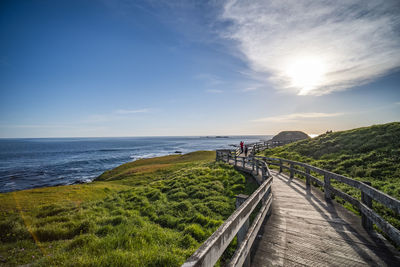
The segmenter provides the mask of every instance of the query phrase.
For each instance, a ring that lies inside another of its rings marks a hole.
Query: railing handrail
[[[246,146],[253,150],[259,151],[268,148],[270,148],[270,144],[268,142],[271,140],[264,140],[266,141],[262,141],[250,143],[245,143],[244,146]],[[238,147],[234,150],[236,151],[236,155],[240,155],[240,147]]]
[[[255,156],[255,158],[266,160],[279,160],[306,168],[308,168],[313,171],[323,175],[330,175],[330,177],[338,181],[360,190],[370,196],[370,197],[384,205],[387,205],[398,214],[400,214],[400,201],[379,190],[376,189],[364,183],[354,179],[322,169],[305,163],[285,159],[265,157]]]
[[[368,230],[372,229],[372,223],[374,223],[400,247],[400,231],[375,212],[372,208],[372,198],[400,215],[400,201],[362,182],[304,163],[280,158],[253,156],[246,157],[240,156],[240,148],[233,150],[217,150],[217,161],[222,160],[230,163],[232,160],[235,166],[249,172],[254,176],[254,168],[256,168],[256,176],[258,176],[260,167],[262,177],[259,188],[221,225],[183,265],[184,267],[193,266],[212,266],[216,263],[231,241],[249,217],[257,204],[263,199],[263,205],[246,235],[243,241],[239,245],[228,266],[241,266],[249,256],[251,247],[260,228],[261,224],[270,208],[272,201],[271,185],[272,177],[268,165],[275,165],[280,167],[280,173],[284,168],[290,170],[290,178],[294,178],[295,173],[305,176],[307,190],[311,188],[311,180],[324,188],[324,193],[327,200],[332,199],[335,194],[358,208],[361,213],[363,226]],[[361,201],[335,188],[331,184],[331,179],[344,183],[361,191]],[[324,176],[323,181],[311,174],[311,171]],[[252,169],[250,172],[245,166],[252,163]],[[305,171],[300,170],[295,167],[302,167]]]
[[[265,217],[270,208],[272,201],[272,195],[271,191],[272,177],[266,162],[254,158],[237,156],[236,150],[217,150],[217,161],[222,160],[228,162],[233,159],[236,166],[238,162],[237,159],[242,159],[242,167],[251,161],[253,169],[256,165],[257,169],[256,174],[249,171],[252,175],[258,176],[261,168],[261,184],[246,200],[194,253],[187,260],[181,267],[198,266],[213,266],[221,256],[232,240],[243,226],[249,219],[250,215],[261,200],[263,204],[261,208],[244,238],[240,244],[238,242],[238,248],[235,253],[230,264],[232,266],[241,266],[249,256],[250,249]]]
[[[306,177],[306,184],[308,188],[311,180],[312,180],[324,188],[325,198],[330,199],[335,195],[339,196],[359,209],[362,216],[363,226],[369,230],[372,230],[372,223],[374,223],[400,247],[400,231],[395,227],[375,212],[372,208],[372,199],[380,203],[384,206],[392,210],[397,214],[400,214],[400,201],[379,190],[378,190],[363,182],[338,174],[310,165],[305,163],[279,158],[256,156],[254,157],[260,160],[271,161],[268,164],[280,166],[280,173],[283,168],[289,169],[291,179],[295,173],[302,175]],[[357,189],[361,191],[361,201],[333,187],[330,182],[333,179]],[[311,175],[310,171],[320,174],[324,176],[324,181],[321,180]],[[294,168],[298,166],[305,168],[305,172]],[[284,163],[290,164],[286,167]],[[276,161],[279,163],[272,163]]]

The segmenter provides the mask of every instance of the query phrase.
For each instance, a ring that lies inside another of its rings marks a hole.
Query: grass
[[[370,181],[373,187],[390,195],[400,200],[400,122],[394,122],[381,125],[377,125],[345,131],[324,134],[312,139],[303,140],[284,146],[266,150],[260,153],[262,155],[272,157],[276,157],[308,163],[312,165],[361,181]],[[400,230],[400,216],[396,214],[379,203],[373,201],[373,207],[376,212],[380,214],[393,225]],[[361,195],[359,190],[338,182],[332,182],[333,186],[354,197],[360,199]],[[360,212],[342,199],[336,198],[337,201],[353,212],[358,213]]]
[[[254,184],[246,180],[244,175],[225,164],[214,162],[215,152],[200,152],[140,160],[122,165],[101,175],[95,182],[88,184],[43,188],[0,194],[0,234],[0,264],[7,266],[14,266],[26,264],[33,266],[179,266],[211,235],[234,210],[235,195],[242,193],[250,194],[255,188]],[[224,260],[233,254],[234,243],[224,256]]]

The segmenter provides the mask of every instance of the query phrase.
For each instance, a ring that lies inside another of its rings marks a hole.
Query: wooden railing
[[[306,180],[306,189],[310,189],[312,181],[324,189],[325,199],[329,200],[336,196],[340,197],[354,206],[360,211],[362,218],[362,224],[365,229],[372,230],[374,224],[388,236],[398,246],[400,246],[400,231],[374,211],[372,208],[372,199],[380,203],[384,206],[394,211],[395,214],[400,215],[400,201],[370,186],[371,184],[367,182],[362,182],[334,173],[303,163],[279,158],[261,157],[256,156],[255,158],[263,161],[270,165],[274,165],[279,167],[279,173],[286,169],[289,171],[291,179],[296,174],[303,176]],[[333,187],[331,183],[334,180],[357,189],[361,191],[361,201]],[[318,178],[313,175],[314,173],[323,177],[323,180]]]
[[[236,203],[236,210],[194,253],[182,266],[186,267],[193,266],[213,266],[219,259],[232,240],[237,234],[237,248],[228,266],[240,266],[249,264],[250,250],[263,221],[271,206],[272,200],[271,186],[272,182],[272,177],[265,161],[251,157],[239,157],[236,150],[216,150],[216,160],[226,162],[233,165],[242,170],[251,174],[260,185],[255,192],[249,196],[241,195],[237,196]],[[252,223],[249,228],[249,219],[250,215],[256,208],[259,203],[262,203],[261,207]]]
[[[253,155],[255,155],[255,153],[259,153],[258,152],[272,147],[270,145],[266,140],[265,142],[260,142],[249,144],[248,145],[251,150]]]
[[[372,187],[368,183],[362,182],[303,163],[284,159],[258,156],[240,157],[237,150],[216,150],[216,160],[226,162],[233,165],[240,170],[250,173],[260,185],[256,191],[249,197],[241,195],[237,196],[237,209],[202,245],[182,266],[212,266],[216,263],[235,236],[238,235],[238,246],[228,266],[235,266],[250,265],[249,257],[252,245],[263,221],[271,206],[272,200],[272,194],[271,189],[272,177],[268,165],[279,166],[279,172],[283,172],[284,169],[288,170],[290,178],[294,178],[296,174],[305,177],[306,183],[306,189],[310,191],[312,182],[323,188],[326,201],[331,200],[335,195],[354,205],[360,211],[362,218],[362,226],[368,230],[372,230],[374,223],[380,229],[398,246],[400,246],[400,231],[383,218],[372,209],[372,200],[376,201],[395,212],[396,214],[400,214],[400,201]],[[361,191],[361,201],[333,187],[331,183],[333,180],[340,182],[357,189]],[[249,228],[249,217],[256,207],[260,201],[263,205]],[[263,146],[261,143],[259,147]]]
[[[245,146],[247,146],[250,152],[250,154],[254,154],[266,149],[271,148],[271,145],[266,141],[260,141],[262,142],[246,143],[245,142]],[[236,155],[238,156],[241,154],[241,150],[240,147],[238,147],[234,150]]]

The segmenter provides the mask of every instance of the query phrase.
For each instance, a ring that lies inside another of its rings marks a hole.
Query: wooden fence
[[[238,247],[228,266],[238,266],[249,265],[249,257],[251,248],[263,221],[271,206],[272,200],[272,194],[271,190],[272,176],[267,165],[278,166],[281,173],[284,169],[289,171],[290,179],[296,175],[300,175],[306,178],[306,189],[310,190],[312,182],[323,188],[326,200],[331,200],[335,195],[350,203],[360,211],[362,218],[362,226],[368,230],[372,230],[374,224],[386,234],[396,245],[400,247],[400,231],[374,211],[372,207],[372,199],[392,210],[398,215],[400,214],[400,201],[372,187],[366,182],[362,182],[337,174],[303,163],[284,159],[267,157],[254,156],[255,152],[269,146],[265,142],[252,144],[257,150],[249,157],[240,157],[240,150],[216,150],[216,160],[226,162],[243,171],[250,173],[260,185],[256,191],[249,197],[237,196],[237,209],[202,245],[182,266],[186,267],[193,266],[213,266],[218,260],[234,237],[238,235]],[[361,191],[361,201],[333,187],[331,183],[333,180],[348,185]],[[249,229],[249,216],[261,201],[262,206]],[[316,177],[321,176],[323,180]]]
[[[263,161],[270,165],[278,166],[281,173],[286,168],[290,174],[290,178],[293,178],[295,174],[305,177],[306,181],[306,187],[309,191],[312,182],[316,183],[324,189],[325,200],[331,200],[335,195],[350,203],[360,211],[362,218],[362,224],[365,229],[372,230],[374,224],[386,234],[398,246],[400,246],[400,231],[379,215],[372,209],[372,199],[380,203],[384,206],[392,210],[395,214],[400,215],[400,201],[370,186],[371,184],[367,182],[362,182],[334,173],[303,163],[279,158],[261,157],[256,156],[255,158]],[[332,180],[348,185],[361,191],[361,201],[332,186],[331,182]],[[323,177],[323,180],[313,175],[314,173]]]
[[[272,147],[271,144],[266,141],[262,141],[264,142],[258,142],[246,144],[244,145],[247,146],[251,154],[253,154],[258,153],[258,152]],[[235,149],[236,155],[240,155],[240,148]]]
[[[259,184],[258,189],[249,196],[241,195],[237,196],[236,205],[236,210],[194,253],[182,266],[186,267],[193,266],[213,266],[219,259],[232,240],[237,235],[238,239],[236,251],[228,266],[241,266],[249,264],[250,250],[263,221],[271,206],[272,200],[271,186],[272,182],[272,177],[265,161],[254,158],[237,156],[236,150],[217,150],[217,161],[223,161],[232,164],[253,176]],[[259,203],[262,203],[261,207],[251,225],[249,227],[249,219],[250,215],[255,209]]]

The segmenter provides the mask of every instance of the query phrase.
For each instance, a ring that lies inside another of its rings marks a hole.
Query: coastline
[[[239,143],[242,139],[249,142],[258,141],[262,136],[235,137],[227,138],[171,137],[127,138],[100,138],[78,139],[74,138],[50,139],[23,139],[16,141],[0,141],[0,192],[7,192],[38,187],[85,183],[93,180],[107,170],[112,169],[122,164],[127,163],[143,158],[149,158],[174,154],[178,151],[185,153],[202,150],[213,150],[227,147]]]
[[[32,189],[0,194],[0,230],[6,234],[1,236],[0,249],[0,261],[10,265],[30,264],[44,266],[83,265],[115,265],[115,253],[124,252],[118,258],[119,265],[130,267],[134,261],[136,266],[147,266],[156,262],[163,266],[179,266],[210,235],[214,232],[235,209],[234,196],[240,193],[250,193],[257,187],[252,183],[248,183],[244,176],[229,166],[215,162],[215,151],[198,151],[180,155],[173,155],[139,160],[121,165],[105,173],[92,183]],[[131,244],[139,244],[138,248]]]

